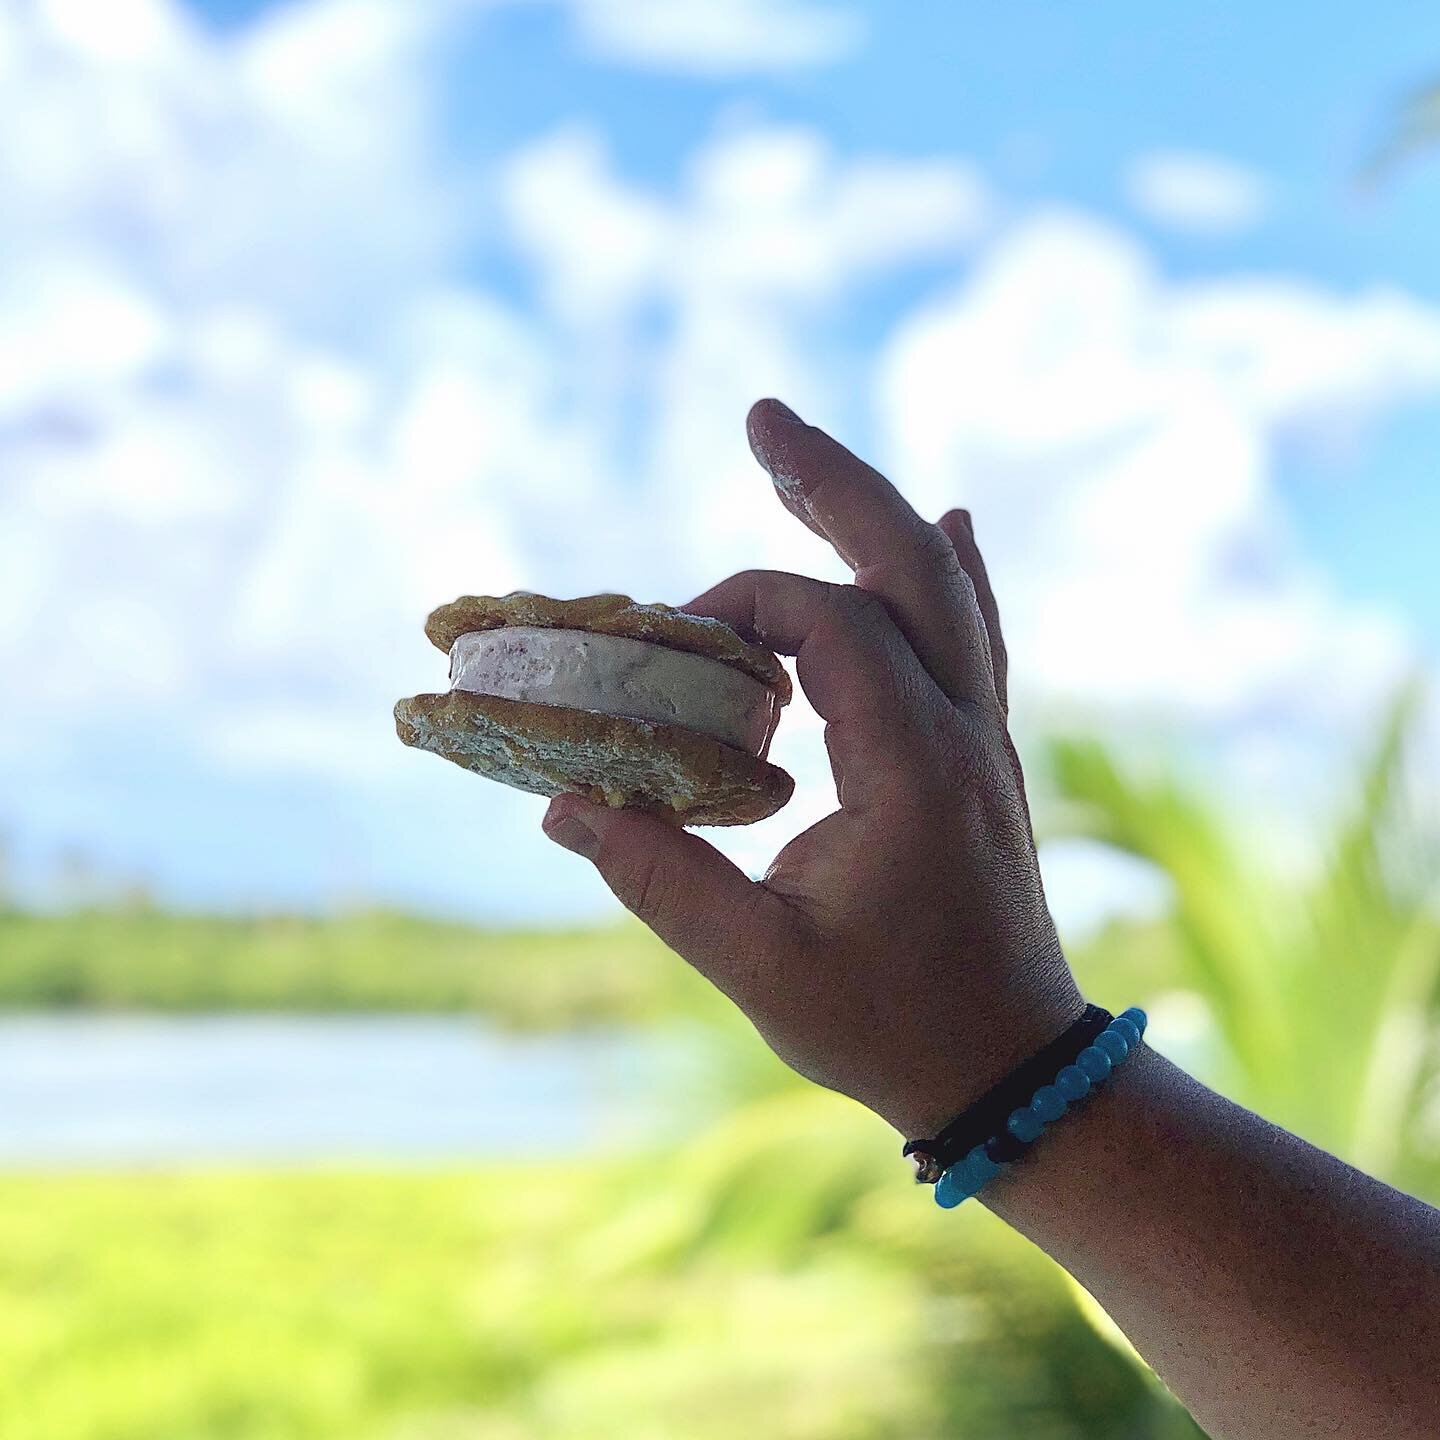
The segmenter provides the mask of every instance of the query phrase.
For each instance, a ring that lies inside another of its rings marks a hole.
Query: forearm
[[[1287,1440],[1292,1437],[1384,1435],[1396,1440],[1440,1435],[1440,1212],[1384,1186],[1212,1092],[1144,1046],[1102,1091],[1051,1130],[1027,1158],[985,1190],[984,1202],[1050,1254],[1094,1294],[1201,1425],[1219,1440]]]

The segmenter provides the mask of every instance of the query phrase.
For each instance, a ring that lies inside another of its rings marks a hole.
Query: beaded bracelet
[[[933,1137],[907,1141],[901,1153],[915,1164],[917,1183],[935,1184],[946,1169],[965,1157],[975,1146],[998,1134],[1006,1149],[992,1158],[1007,1161],[1018,1159],[1028,1147],[1004,1130],[1011,1111],[1029,1104],[1036,1087],[1048,1083],[1059,1068],[1071,1062],[1078,1053],[1092,1043],[1114,1018],[1107,1010],[1087,1004],[1082,1013],[1066,1030],[1011,1071]]]
[[[1012,1111],[1004,1131],[973,1147],[963,1158],[945,1170],[935,1185],[935,1200],[942,1208],[951,1209],[980,1192],[1015,1157],[1015,1141],[1027,1150],[1050,1124],[1062,1117],[1071,1106],[1079,1103],[1120,1065],[1138,1044],[1148,1021],[1143,1010],[1132,1007],[1110,1022],[1091,1043],[1080,1051],[1072,1063],[1061,1068],[1052,1083],[1038,1087],[1027,1106]]]

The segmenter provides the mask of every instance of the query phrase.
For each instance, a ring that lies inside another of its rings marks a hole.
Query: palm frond
[[[1296,1016],[1309,1024],[1302,1043],[1333,1057],[1317,1092],[1345,1130],[1335,1138],[1359,1164],[1383,1173],[1396,1164],[1426,1064],[1428,1027],[1440,983],[1440,939],[1432,904],[1440,888],[1440,837],[1433,823],[1412,804],[1407,745],[1425,695],[1419,683],[1407,687],[1391,706],[1372,757],[1363,772],[1352,811],[1340,824],[1328,863],[1318,876],[1305,909],[1309,923],[1296,941],[1308,948],[1296,968],[1308,976],[1308,993]]]
[[[1193,982],[1210,1003],[1229,1047],[1250,1085],[1265,1093],[1278,1085],[1291,1060],[1282,1048],[1277,1050],[1274,1017],[1282,1002],[1282,982],[1272,937],[1276,924],[1273,889],[1259,872],[1259,860],[1246,852],[1234,830],[1208,800],[1169,775],[1142,775],[1122,766],[1107,743],[1089,737],[1052,739],[1046,750],[1050,778],[1063,807],[1054,830],[1094,838],[1159,867],[1175,888],[1173,919]]]
[[[1190,981],[1206,998],[1238,1064],[1241,1097],[1275,1120],[1383,1175],[1423,1171],[1440,1182],[1440,1157],[1424,1158],[1417,1119],[1435,1058],[1431,1037],[1440,1003],[1440,825],[1414,802],[1407,756],[1424,694],[1412,684],[1391,704],[1328,843],[1317,847],[1319,858],[1311,878],[1297,880],[1266,868],[1235,822],[1194,786],[1166,775],[1145,776],[1121,765],[1111,750],[1092,738],[1054,740],[1049,749],[1050,769],[1071,833],[1084,834],[1158,865],[1174,885],[1171,921],[1188,964]]]

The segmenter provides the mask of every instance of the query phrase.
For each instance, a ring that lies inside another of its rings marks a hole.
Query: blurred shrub
[[[52,914],[0,910],[0,1008],[144,1008],[173,1011],[262,1010],[312,1011],[480,1011],[501,1023],[525,1029],[647,1019],[710,1007],[704,984],[637,923],[575,930],[489,930],[384,912],[317,918],[283,917],[234,918],[170,913],[152,909],[94,910]]]
[[[1059,1272],[983,1212],[942,1215],[925,1192],[904,1184],[891,1137],[855,1107],[828,1094],[795,1090],[749,1105],[677,1153],[582,1165],[502,1166],[444,1174],[310,1174],[0,1178],[0,1440],[512,1440],[731,1440],[748,1434],[781,1440],[920,1440],[958,1435],[1074,1440],[1193,1436],[1194,1428],[1139,1368],[1082,1319]]]

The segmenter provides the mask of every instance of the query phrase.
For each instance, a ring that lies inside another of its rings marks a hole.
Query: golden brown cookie
[[[646,809],[686,825],[739,825],[765,818],[786,804],[793,790],[793,778],[767,760],[683,727],[551,704],[453,690],[401,699],[394,708],[397,732],[404,744],[429,751],[477,773],[535,794],[579,793],[605,805]],[[431,613],[425,631],[435,645],[447,652],[461,634],[507,626],[530,626],[588,631],[666,646],[732,665],[771,688],[781,706],[792,697],[788,674],[773,652],[746,642],[725,624],[658,605],[639,605],[624,596],[604,594],[566,602],[526,593],[502,597],[464,597]]]

